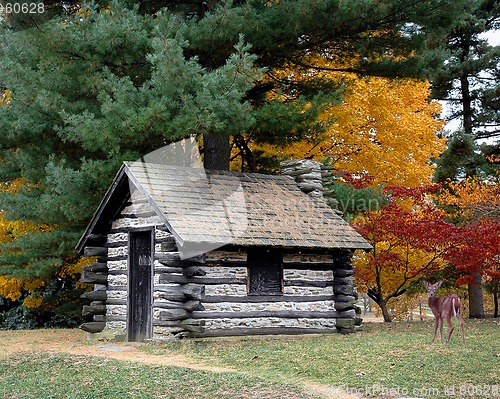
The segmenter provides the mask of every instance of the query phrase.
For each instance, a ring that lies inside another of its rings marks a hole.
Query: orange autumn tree
[[[456,220],[470,222],[479,221],[485,219],[500,219],[500,172],[498,169],[494,174],[486,178],[481,176],[471,176],[465,179],[456,182],[448,181],[446,185],[446,189],[441,193],[438,199],[441,204],[453,207],[453,215]]]

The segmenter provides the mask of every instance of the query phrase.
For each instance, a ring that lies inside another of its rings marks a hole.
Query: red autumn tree
[[[490,286],[494,299],[495,306],[494,315],[498,317],[500,281],[499,273],[500,251],[500,158],[489,157],[493,172],[487,176],[472,176],[456,182],[447,182],[447,187],[438,198],[439,202],[449,207],[450,215],[458,223],[462,231],[460,241],[462,245],[459,250],[452,251],[448,257],[449,262],[455,266],[460,275],[457,283],[469,285],[469,317],[479,318],[484,317],[482,281]]]
[[[461,227],[459,240],[461,245],[450,251],[446,256],[447,260],[455,266],[460,277],[457,281],[458,284],[475,284],[474,275],[481,275],[485,283],[489,284],[494,300],[494,317],[499,317],[500,266],[500,220],[496,219],[487,218],[470,223]]]
[[[436,191],[437,185],[417,188],[389,187],[385,189],[389,196],[389,203],[377,211],[372,211],[361,217],[357,218],[353,224],[357,231],[367,239],[374,248],[370,253],[359,254],[356,260],[356,271],[358,280],[366,289],[369,295],[381,309],[385,322],[392,321],[388,304],[392,299],[398,297],[419,280],[422,275],[444,268],[446,254],[456,247],[458,230],[454,225],[446,221],[446,214],[435,206],[429,198],[430,193]]]

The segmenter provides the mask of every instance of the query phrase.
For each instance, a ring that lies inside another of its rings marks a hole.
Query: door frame
[[[153,225],[148,227],[143,227],[130,229],[128,232],[128,243],[127,266],[127,306],[126,329],[126,341],[130,343],[130,326],[132,321],[131,318],[131,294],[133,285],[131,279],[131,267],[132,261],[131,257],[132,253],[132,244],[134,240],[133,237],[135,233],[144,233],[149,232],[151,240],[150,245],[150,280],[149,307],[146,311],[148,312],[148,325],[147,325],[144,339],[148,339],[152,338],[153,332],[152,320],[153,316],[153,311],[152,306],[153,302],[154,278],[154,264],[155,242],[155,229]]]

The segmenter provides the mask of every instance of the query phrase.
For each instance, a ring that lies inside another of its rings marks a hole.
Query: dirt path
[[[85,333],[80,330],[56,329],[54,330],[32,330],[10,331],[0,331],[0,359],[16,352],[25,351],[42,351],[59,352],[78,355],[94,356],[159,365],[174,366],[214,372],[237,372],[229,368],[214,367],[202,364],[183,355],[159,356],[149,354],[140,349],[140,344],[107,342],[91,342],[87,341]]]
[[[227,372],[239,373],[239,371],[231,368],[210,366],[184,355],[176,354],[168,356],[148,354],[140,348],[140,344],[107,342],[89,342],[84,332],[76,329],[60,329],[52,330],[41,330],[0,331],[0,360],[18,352],[29,351],[40,351],[57,352],[77,355],[94,356],[147,364],[180,367],[196,370],[220,373]],[[317,383],[304,381],[304,386],[311,392],[327,399],[361,399],[363,397],[342,392],[340,389]]]

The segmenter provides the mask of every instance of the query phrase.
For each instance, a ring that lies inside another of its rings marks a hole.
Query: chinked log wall
[[[213,336],[282,333],[351,332],[355,330],[356,314],[354,303],[357,297],[352,279],[351,251],[338,251],[331,255],[308,255],[292,254],[284,256],[283,295],[275,296],[247,295],[248,278],[245,253],[214,251],[204,257],[183,261],[176,250],[172,236],[146,204],[134,201],[113,224],[106,243],[107,256],[101,256],[93,267],[86,272],[88,282],[95,282],[95,291],[105,292],[105,303],[102,293],[92,292],[85,294],[91,300],[93,309],[83,308],[87,315],[93,315],[94,321],[82,326],[85,331],[98,332],[104,328],[114,335],[125,335],[127,311],[127,280],[128,232],[133,229],[155,226],[155,250],[153,296],[153,339],[187,336]],[[97,281],[92,274],[98,274],[101,280]]]
[[[247,296],[247,279],[246,254],[242,253],[214,251],[206,256],[205,265],[200,267],[207,273],[202,277],[194,277],[189,281],[197,281],[205,286],[204,295],[201,300],[204,310],[192,312],[189,317],[206,321],[204,333],[185,334],[191,336],[209,336],[296,333],[320,333],[336,331],[345,333],[354,331],[356,312],[353,304],[355,300],[355,290],[352,280],[353,271],[349,253],[339,253],[334,257],[327,255],[310,255],[290,254],[284,256],[283,273],[283,295],[276,296],[255,295]],[[171,282],[178,281],[176,276],[168,273],[160,277],[160,281]]]

